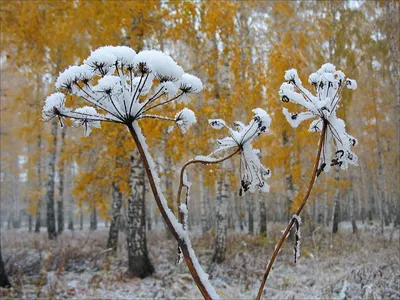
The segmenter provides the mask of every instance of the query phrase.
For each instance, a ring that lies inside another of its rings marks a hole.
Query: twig
[[[184,173],[186,169],[189,165],[197,163],[208,164],[217,164],[222,162],[232,157],[237,154],[240,150],[240,148],[239,147],[236,151],[225,157],[215,160],[210,161],[206,160],[197,159],[191,160],[187,162],[182,166],[180,174],[180,179],[178,191],[177,196],[177,208],[181,223],[183,220],[183,214],[179,213],[179,208],[182,190],[182,189],[184,185],[183,183]]]
[[[309,197],[315,181],[320,159],[325,137],[327,124],[326,120],[323,120],[323,127],[321,133],[318,149],[317,155],[315,163],[314,168],[306,194],[303,199],[295,214],[299,216],[301,212],[306,204]],[[285,240],[291,229],[294,224],[294,219],[292,218],[289,223],[280,239],[280,240],[274,251],[272,256],[268,264],[261,284],[257,296],[257,300],[261,299],[262,293],[273,264],[274,263],[279,252]]]
[[[110,248],[106,249],[96,254],[92,259],[92,261],[96,259],[103,254],[107,253],[113,250],[113,248]]]

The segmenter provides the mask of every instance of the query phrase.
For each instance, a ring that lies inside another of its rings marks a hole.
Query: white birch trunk
[[[64,176],[65,178],[64,169],[64,163],[63,161],[60,165],[59,172],[59,197],[57,203],[57,216],[58,230],[58,234],[61,234],[64,230]],[[66,128],[63,128],[63,129],[61,133],[60,154],[60,159],[63,159],[63,155],[65,146],[65,142]]]
[[[204,191],[204,183],[203,176],[201,173],[199,176],[199,181],[200,187],[199,185],[200,193],[200,203],[201,223],[202,233],[203,235],[207,232],[208,228],[207,223],[206,202],[206,199]]]
[[[48,171],[47,188],[46,186],[47,192],[47,202],[46,200],[47,208],[47,227],[48,235],[49,239],[56,239],[57,235],[56,228],[55,211],[54,204],[55,176],[56,151],[57,141],[57,135],[58,125],[57,120],[53,120],[51,124],[51,134],[53,139],[51,145],[51,150],[48,156]]]
[[[225,183],[225,179],[222,174],[217,183],[216,208],[216,226],[215,249],[214,254],[212,260],[213,262],[220,263],[224,261],[225,259],[227,243],[227,214],[228,202],[227,204],[228,196],[228,184]]]
[[[131,156],[131,170],[129,180],[130,190],[131,192],[128,201],[127,235],[128,251],[128,270],[127,272],[130,277],[137,277],[144,278],[150,275],[154,272],[154,268],[151,263],[148,254],[146,238],[146,224],[145,201],[145,192],[144,179],[145,173],[143,163],[140,158],[138,153],[134,152]]]

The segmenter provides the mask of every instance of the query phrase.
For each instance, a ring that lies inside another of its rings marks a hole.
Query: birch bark
[[[55,178],[55,167],[56,157],[57,135],[58,125],[57,120],[53,120],[51,126],[51,135],[52,137],[51,150],[48,157],[48,167],[47,192],[47,227],[48,235],[49,239],[56,239],[57,236],[56,227],[54,200]]]
[[[150,261],[148,254],[146,236],[146,224],[145,201],[145,190],[144,179],[145,173],[143,164],[137,152],[133,152],[131,155],[131,170],[129,179],[130,191],[130,196],[128,200],[127,236],[128,248],[128,276],[133,277],[145,278],[154,272],[154,268]]]

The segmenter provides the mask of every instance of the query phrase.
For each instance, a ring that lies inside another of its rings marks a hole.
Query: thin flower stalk
[[[323,121],[323,124],[316,158],[313,171],[311,177],[307,191],[302,201],[295,214],[299,216],[306,204],[308,200],[310,195],[317,176],[318,168],[326,133],[327,123],[326,121]],[[289,223],[281,237],[274,251],[270,260],[269,261],[260,286],[257,296],[257,300],[261,299],[262,294],[269,274],[283,244],[286,238],[289,233],[295,222],[295,218],[292,218]]]
[[[187,240],[181,236],[183,234],[178,232],[183,230],[181,223],[178,223],[174,216],[168,208],[166,201],[162,201],[162,193],[157,184],[156,183],[155,175],[150,165],[148,153],[144,150],[144,146],[142,143],[143,139],[140,138],[139,134],[141,135],[140,128],[138,133],[138,126],[139,125],[135,124],[137,126],[128,125],[128,129],[138,148],[141,157],[143,161],[146,173],[157,205],[169,229],[174,237],[177,241],[182,252],[189,270],[204,299],[215,299],[217,295],[215,291],[211,286],[204,283],[199,274],[199,270],[195,267],[198,263],[194,262],[194,253],[192,248],[188,244]],[[210,286],[212,289],[210,292]]]

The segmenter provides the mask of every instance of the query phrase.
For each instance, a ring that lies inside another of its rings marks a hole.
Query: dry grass
[[[125,278],[127,259],[124,233],[120,237],[119,249],[116,255],[104,252],[108,233],[104,228],[93,232],[66,232],[56,242],[47,240],[46,232],[38,234],[14,231],[6,231],[2,233],[3,253],[7,269],[13,284],[13,290],[1,290],[0,296],[7,298],[23,297],[64,298],[152,298],[156,297],[169,298],[190,298],[201,297],[184,264],[175,267],[176,253],[176,243],[161,230],[152,230],[147,237],[151,259],[157,271],[152,277],[143,280]],[[324,298],[326,299],[339,298],[344,295],[349,298],[400,299],[400,253],[398,236],[390,239],[370,230],[364,230],[355,235],[348,232],[343,232],[333,236],[321,229],[312,234],[303,231],[302,256],[298,265],[293,264],[293,240],[288,237],[265,288],[265,298],[294,299]],[[266,265],[268,257],[272,253],[284,224],[269,224],[269,238],[235,233],[229,233],[227,258],[223,264],[217,265],[210,264],[213,251],[214,238],[212,234],[193,238],[193,244],[198,254],[199,259],[210,276],[218,292],[225,298],[254,298]]]

